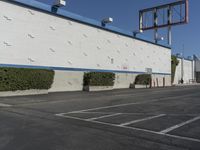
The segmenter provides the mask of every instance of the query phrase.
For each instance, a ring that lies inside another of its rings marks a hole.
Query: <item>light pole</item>
[[[182,85],[184,82],[183,78],[184,80],[184,44],[183,44],[182,57],[181,70],[181,81]]]

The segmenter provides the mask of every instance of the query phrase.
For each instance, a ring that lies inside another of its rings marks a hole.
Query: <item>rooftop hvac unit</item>
[[[53,13],[57,13],[58,9],[61,7],[65,6],[66,5],[66,1],[64,0],[55,0],[52,6],[51,10]]]
[[[104,24],[111,23],[113,22],[113,18],[109,17],[102,20],[103,25]]]
[[[55,0],[54,5],[54,6],[59,7],[65,6],[66,5],[66,1],[64,0]]]
[[[102,20],[102,26],[104,26],[109,23],[112,23],[113,22],[113,18],[109,17]]]

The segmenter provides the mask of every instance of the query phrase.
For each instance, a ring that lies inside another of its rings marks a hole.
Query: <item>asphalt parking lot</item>
[[[52,93],[45,95],[0,98],[0,150],[89,150],[177,150],[200,150],[200,86],[187,86],[185,87],[177,87],[150,89],[138,89],[134,90],[130,89],[101,92],[91,92],[93,93],[81,92]]]

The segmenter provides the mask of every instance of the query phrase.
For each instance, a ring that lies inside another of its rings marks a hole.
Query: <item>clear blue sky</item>
[[[95,19],[100,20],[105,17],[109,16],[114,18],[114,21],[112,25],[121,28],[125,30],[133,31],[138,29],[138,11],[141,9],[151,7],[153,6],[171,2],[173,2],[176,0],[67,0],[67,5],[64,9],[68,10],[68,11],[76,13],[86,17]],[[189,24],[173,27],[173,44],[172,49],[173,47],[173,53],[181,53],[183,48],[183,43],[185,48],[185,56],[189,56],[195,54],[200,55],[200,21],[199,17],[200,13],[200,0],[189,0],[190,6],[190,20]],[[38,1],[50,4],[55,0],[38,0]],[[144,32],[144,36],[145,35],[153,39],[153,34]]]

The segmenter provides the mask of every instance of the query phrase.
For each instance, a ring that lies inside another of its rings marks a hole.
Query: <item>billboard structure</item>
[[[188,0],[179,0],[179,1],[172,3],[167,4],[154,7],[145,9],[139,11],[139,29],[140,31],[153,30],[151,29],[155,30],[154,37],[155,42],[157,43],[158,35],[158,29],[163,28],[168,28],[168,44],[171,45],[171,27],[176,25],[187,24],[189,21],[189,9],[188,4],[189,4]]]

